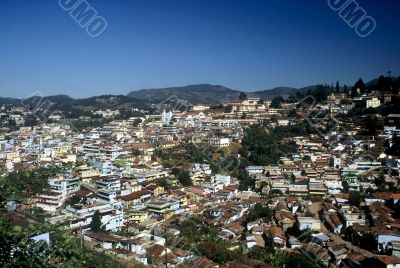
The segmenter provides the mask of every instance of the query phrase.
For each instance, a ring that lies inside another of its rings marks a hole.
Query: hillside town
[[[82,247],[106,254],[121,263],[138,267],[224,267],[228,268],[265,267],[296,267],[296,263],[313,267],[400,267],[400,159],[400,111],[387,113],[387,107],[399,105],[399,92],[367,91],[357,88],[347,91],[341,87],[320,98],[318,90],[289,99],[263,100],[243,93],[236,99],[217,105],[184,102],[180,98],[142,108],[129,107],[137,116],[122,118],[120,109],[97,109],[68,121],[57,111],[42,117],[46,108],[24,104],[4,104],[1,109],[0,161],[3,214],[15,227],[48,225],[79,240]],[[52,231],[35,232],[32,240],[53,243]],[[102,125],[94,126],[90,123],[101,118]],[[77,130],[74,123],[87,124]],[[33,117],[36,124],[29,125]]]

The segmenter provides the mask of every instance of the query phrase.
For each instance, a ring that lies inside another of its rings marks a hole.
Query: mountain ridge
[[[309,89],[315,88],[315,86],[300,88],[289,87],[283,86],[265,90],[247,92],[232,89],[221,85],[203,84],[197,84],[193,85],[147,89],[142,89],[128,92],[128,96],[140,99],[144,99],[155,102],[162,102],[170,98],[177,98],[186,100],[191,103],[214,104],[219,104],[231,100],[238,99],[241,92],[243,92],[251,97],[257,97],[266,100],[271,100],[275,97],[282,96],[280,97],[286,98],[300,91],[305,91]]]

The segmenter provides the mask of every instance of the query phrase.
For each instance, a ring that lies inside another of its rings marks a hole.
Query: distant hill
[[[0,105],[5,104],[11,104],[15,105],[21,102],[20,101],[19,99],[10,98],[0,97]]]
[[[142,99],[150,101],[154,103],[160,103],[172,98],[176,98],[183,99],[191,103],[213,104],[217,104],[222,103],[226,101],[239,98],[240,91],[235,90],[219,85],[201,84],[196,85],[191,85],[179,87],[174,87],[154,89],[143,89],[136,91],[132,91],[127,95],[138,99]]]
[[[237,100],[241,91],[234,90],[220,85],[200,84],[198,85],[192,85],[179,87],[175,87],[152,89],[144,89],[136,91],[132,91],[127,95],[139,99],[147,100],[154,103],[160,103],[171,98],[176,98],[183,99],[194,104],[198,103],[211,105],[223,103],[232,100]],[[280,87],[267,90],[251,92],[245,92],[250,97],[257,97],[264,100],[271,100],[275,97],[281,96],[285,99],[299,91],[306,91],[315,88],[314,86],[304,88]]]
[[[300,89],[289,87],[278,87],[268,90],[258,91],[250,93],[250,95],[261,98],[261,99],[266,100],[270,100],[274,98],[275,97],[282,96],[280,97],[286,98],[296,93]]]
[[[376,78],[366,83],[364,84],[368,86],[371,85],[377,85],[379,81],[379,78]],[[398,78],[396,77],[392,77],[391,80],[394,81],[398,80]]]
[[[87,111],[99,109],[114,109],[129,108],[141,106],[149,103],[146,101],[140,99],[136,99],[128,96],[122,95],[106,95],[96,96],[88,98],[82,99],[75,99],[69,96],[65,95],[56,95],[54,96],[49,96],[43,97],[39,96],[35,96],[25,99],[0,98],[0,104],[9,104],[25,106],[30,106],[31,109],[40,108],[46,109],[50,107],[53,110],[69,111],[74,110],[87,110]]]
[[[267,100],[271,100],[276,97],[280,97],[287,98],[292,95],[296,94],[297,92],[304,93],[305,93],[310,90],[314,90],[318,87],[316,86],[310,86],[301,88],[283,87],[279,87],[267,90],[262,91],[258,91],[251,93],[249,93],[253,96],[261,98],[259,99]]]

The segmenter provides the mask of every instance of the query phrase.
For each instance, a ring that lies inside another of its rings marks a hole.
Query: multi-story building
[[[44,193],[37,196],[36,201],[36,206],[41,208],[46,211],[51,212],[55,212],[61,207],[68,196],[73,193],[79,190],[80,185],[80,181],[79,177],[73,177],[63,175],[49,180],[50,190]]]
[[[228,138],[211,137],[206,139],[209,145],[216,147],[226,147],[230,145],[230,139]]]
[[[371,98],[370,98],[366,100],[366,108],[376,108],[380,106],[380,104],[381,104],[379,99],[375,97]]]
[[[81,208],[75,208],[67,206],[65,213],[61,215],[49,218],[49,222],[53,224],[57,223],[66,226],[67,228],[80,233],[83,232],[90,231],[90,225],[93,216],[96,211],[99,211],[100,215],[101,223],[101,227],[108,231],[114,231],[118,230],[124,226],[124,216],[121,204],[113,204],[101,202],[97,202],[91,205],[85,206]]]

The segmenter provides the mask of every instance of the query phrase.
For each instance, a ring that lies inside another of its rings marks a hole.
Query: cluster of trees
[[[311,258],[304,254],[295,253],[295,252],[284,255],[272,249],[256,246],[251,248],[247,255],[253,259],[264,261],[266,263],[272,264],[276,267],[300,268],[315,268],[320,267],[314,263]]]
[[[67,123],[75,130],[79,132],[87,128],[98,128],[102,127],[106,124],[112,121],[112,119],[108,118],[93,118],[93,119],[89,121],[85,121],[77,119],[71,120],[67,120],[66,124]]]
[[[3,177],[0,177],[0,191],[5,199],[10,200],[27,201],[28,199],[33,197],[44,192],[49,188],[48,179],[60,172],[60,168],[56,167],[52,167],[46,168],[42,167],[33,171],[17,171],[10,173]]]
[[[291,267],[295,268],[302,267],[311,268],[318,267],[310,259],[307,255],[294,253],[288,254],[284,256],[282,253],[275,251],[272,240],[266,239],[266,247],[255,246],[249,250],[243,242],[238,249],[232,250],[228,249],[232,246],[226,241],[218,237],[218,230],[213,227],[209,227],[198,220],[191,218],[176,226],[180,231],[183,238],[179,243],[175,243],[176,247],[192,250],[194,248],[201,254],[215,262],[222,265],[230,261],[236,261],[250,266],[254,264],[254,260],[258,260],[279,267]],[[248,216],[253,217],[252,221],[259,218],[271,219],[272,215],[272,211],[261,204],[257,203]],[[168,242],[168,238],[166,244],[176,242],[175,238]]]
[[[168,178],[160,178],[155,180],[156,184],[162,187],[167,190],[171,187],[171,183],[169,183]]]
[[[335,91],[335,90],[334,86],[322,85],[318,85],[316,86],[311,88],[311,87],[307,90],[302,90],[297,91],[294,95],[290,95],[287,99],[285,99],[281,96],[276,97],[272,99],[270,107],[273,108],[281,108],[283,103],[293,103],[301,101],[304,102],[308,102],[312,103],[314,101],[326,101],[329,94]],[[338,81],[336,87],[336,88],[340,88],[339,87]],[[335,89],[338,91],[339,91],[339,89]]]
[[[221,239],[208,239],[204,241],[197,244],[197,248],[201,254],[214,261],[220,264],[223,264],[227,262],[232,259],[233,259],[233,255],[231,251],[229,250],[228,249],[227,242]]]
[[[386,153],[390,155],[394,155],[399,156],[400,154],[400,137],[394,134],[391,142],[391,146],[390,147],[388,143],[387,146],[387,148]]]
[[[83,267],[87,268],[102,267],[123,267],[121,264],[114,260],[110,256],[85,248],[81,246],[81,241],[72,235],[65,232],[54,227],[44,226],[30,226],[27,228],[23,228],[11,225],[10,221],[2,216],[0,219],[0,236],[2,239],[0,245],[0,267]],[[50,232],[50,246],[44,241],[35,242],[30,238],[36,235],[40,234]]]
[[[350,191],[349,194],[350,195],[349,198],[349,204],[353,206],[359,207],[360,204],[362,200],[360,192],[356,191]]]
[[[31,208],[26,210],[24,215],[39,222],[44,223],[46,218],[49,216],[49,212],[48,214],[46,211],[39,207],[33,207]]]
[[[189,143],[185,145],[185,148],[192,162],[203,164],[204,163],[208,163],[211,156],[211,154],[214,150],[213,148],[209,147],[208,146],[207,150],[200,150],[202,149],[198,147],[191,143]]]
[[[250,188],[253,189],[255,185],[255,180],[250,177],[246,169],[240,169],[238,177],[239,183],[239,190],[242,191],[246,191]]]
[[[218,150],[218,148],[206,145],[204,148],[195,145],[191,143],[185,145],[185,148],[190,158],[190,162],[203,164],[204,163],[209,164],[211,169],[213,173],[219,173],[223,172],[230,173],[235,172],[240,163],[235,154],[230,154],[226,153],[222,150]]]
[[[178,244],[175,246],[180,247],[184,246],[186,250],[195,248],[199,253],[220,264],[223,264],[231,260],[235,260],[235,253],[229,250],[229,246],[227,242],[218,237],[218,232],[216,228],[208,227],[197,220],[192,218],[181,223],[178,228],[181,232],[182,237],[184,237],[188,243],[183,242],[182,245]]]
[[[80,240],[76,238],[71,234],[54,226],[50,226],[44,222],[46,214],[41,208],[33,208],[26,211],[25,215],[36,220],[39,223],[22,228],[16,225],[12,225],[10,219],[7,215],[4,206],[6,201],[15,199],[23,201],[46,190],[48,183],[48,178],[60,172],[58,168],[41,168],[35,171],[20,172],[10,173],[0,179],[0,235],[1,239],[0,248],[0,267],[83,267],[87,268],[96,267],[124,267],[107,255],[82,247]],[[50,237],[50,245],[43,241],[36,242],[31,238],[42,233],[49,233]],[[93,225],[97,222],[95,219]]]
[[[370,82],[372,83],[365,84],[361,77],[354,85],[351,89],[351,96],[354,97],[358,95],[359,94],[369,93],[373,91],[376,91],[388,93],[392,93],[396,94],[398,91],[400,87],[400,76],[396,78],[391,77],[390,72],[389,72],[387,76],[381,75],[377,80]]]
[[[252,222],[258,219],[262,218],[268,221],[271,221],[273,213],[271,209],[267,207],[265,207],[260,203],[256,203],[254,207],[251,209],[250,209],[248,214],[246,217],[246,222]]]
[[[240,183],[239,188],[241,190],[247,190],[249,187],[254,189],[254,180],[249,175],[245,169],[246,166],[251,164],[258,165],[265,165],[274,164],[278,162],[282,156],[296,152],[296,145],[291,141],[285,141],[285,139],[296,136],[304,136],[313,133],[313,131],[307,123],[290,126],[279,126],[273,129],[267,129],[261,126],[255,125],[245,130],[242,146],[239,151],[240,156],[241,156],[239,165],[237,166],[237,175]]]
[[[374,182],[377,187],[376,191],[369,188],[368,191],[369,193],[376,192],[390,192],[395,193],[399,192],[399,189],[392,183],[387,183],[385,180],[385,175],[386,174],[382,173],[377,177],[375,177]],[[394,175],[395,174],[397,173],[393,171]]]
[[[132,117],[143,117],[144,115],[144,114],[138,111],[133,111],[132,109],[128,109],[123,108],[119,109],[120,113],[116,118],[117,119],[124,119],[124,120],[128,119]],[[143,120],[138,119],[135,119],[134,124],[134,125],[138,125]],[[143,109],[148,109],[148,107],[143,107]]]
[[[100,210],[96,210],[93,215],[90,224],[90,228],[92,232],[97,232],[104,231],[103,227],[102,229],[101,215],[99,211]]]
[[[386,76],[382,75],[377,79],[367,84],[365,84],[362,78],[358,79],[352,87],[348,88],[347,85],[340,86],[339,81],[336,82],[336,86],[330,85],[319,85],[311,87],[307,90],[298,91],[294,94],[285,99],[280,96],[273,98],[271,104],[271,108],[281,108],[283,103],[292,103],[297,102],[301,100],[306,102],[319,101],[326,101],[328,96],[333,92],[340,92],[349,93],[353,97],[374,91],[397,94],[397,93],[400,88],[400,75],[398,78],[392,77],[391,78],[390,73]]]
[[[285,99],[283,97],[279,96],[274,98],[273,98],[271,102],[270,107],[273,108],[278,109],[282,107],[282,103],[286,102],[285,101]]]
[[[260,126],[252,126],[245,131],[245,133],[242,144],[243,145],[239,152],[241,156],[246,158],[249,162],[258,165],[267,165],[277,163],[281,157],[289,153],[296,152],[296,148],[295,143],[282,141],[286,138],[308,134],[307,133],[306,123],[301,125],[289,126],[280,126],[273,129],[266,129]]]
[[[176,176],[177,180],[185,187],[193,185],[193,184],[192,180],[188,171],[182,170],[178,168],[173,168],[172,170],[172,174]]]
[[[377,247],[377,240],[374,234],[369,232],[364,232],[360,234],[359,232],[354,231],[352,227],[351,226],[347,228],[346,228],[344,232],[344,235],[346,240],[351,242],[352,244],[361,248],[372,252],[376,251]]]

